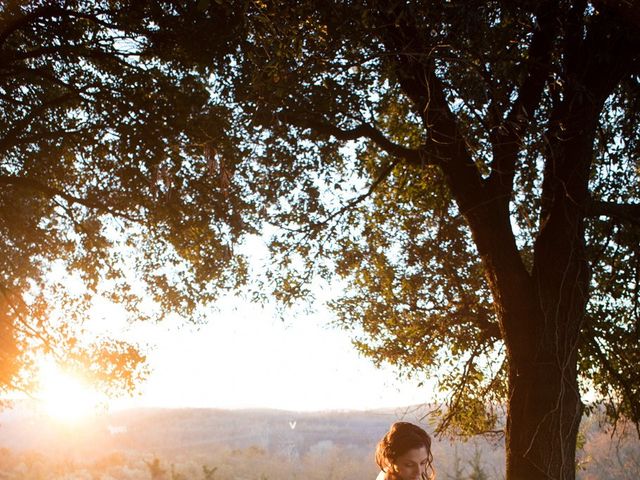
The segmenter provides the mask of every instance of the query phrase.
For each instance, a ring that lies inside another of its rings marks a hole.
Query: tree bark
[[[509,389],[506,437],[507,480],[573,480],[575,476],[575,460],[577,436],[582,414],[582,406],[577,378],[578,340],[586,306],[588,274],[583,250],[575,236],[567,256],[560,254],[563,250],[556,242],[562,243],[562,234],[549,231],[541,240],[546,243],[547,237],[556,249],[537,263],[533,273],[532,289],[526,294],[529,305],[535,305],[520,321],[532,334],[522,336],[517,328],[507,329],[505,340],[508,348],[509,374]]]
[[[575,476],[575,459],[577,435],[582,413],[582,407],[577,379],[578,341],[585,314],[589,278],[583,241],[584,229],[581,212],[587,196],[576,203],[577,191],[572,199],[564,189],[552,202],[550,214],[537,239],[535,267],[530,274],[525,271],[520,259],[513,254],[515,247],[510,245],[506,213],[501,222],[499,218],[467,216],[483,259],[507,351],[509,374],[509,387],[506,436],[507,480],[573,480]],[[556,163],[559,170],[563,165],[575,167],[575,159]],[[572,145],[567,151],[578,154],[577,145]],[[555,184],[567,189],[568,183],[560,180]]]
[[[511,359],[509,371],[509,392],[507,430],[507,480],[538,480],[542,479],[571,480],[575,478],[575,459],[577,435],[582,413],[582,409],[576,377],[576,354],[564,357],[551,350],[531,361]]]

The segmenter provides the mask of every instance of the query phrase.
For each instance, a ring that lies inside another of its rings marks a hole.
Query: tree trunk
[[[519,356],[510,358],[509,375],[509,390],[506,446],[507,454],[507,480],[515,480],[552,479],[557,480],[571,480],[575,478],[575,459],[577,435],[582,413],[582,406],[578,389],[576,368],[577,352],[557,351],[556,344],[539,346],[544,353],[530,359]],[[538,340],[532,338],[530,343],[534,343]]]
[[[534,269],[528,286],[525,282],[509,290],[503,284],[501,288],[494,283],[494,289],[498,288],[505,294],[496,305],[503,329],[509,367],[506,440],[507,480],[573,480],[575,476],[575,459],[577,435],[582,413],[577,371],[579,334],[585,311],[588,278],[583,248],[574,240],[572,247],[573,255],[550,255]],[[559,235],[551,222],[549,231],[539,237],[540,251],[552,246],[554,254],[564,249],[558,247]]]
[[[534,246],[534,264],[529,299],[532,308],[527,314],[530,318],[511,319],[505,332],[509,363],[509,389],[507,431],[507,480],[553,479],[558,480],[573,480],[575,476],[575,459],[577,435],[582,415],[582,406],[578,383],[578,340],[585,316],[589,286],[589,271],[584,240],[584,213],[589,196],[587,187],[593,141],[591,136],[570,132],[550,150],[546,167],[540,230]],[[588,129],[585,123],[574,122],[583,132]],[[528,334],[523,336],[520,331],[524,329]],[[594,125],[588,125],[592,133]]]
[[[468,224],[484,266],[506,348],[509,367],[509,389],[507,425],[507,480],[574,480],[576,444],[582,409],[578,381],[578,342],[585,315],[589,286],[589,272],[586,259],[584,217],[590,198],[588,187],[596,128],[605,101],[628,69],[623,59],[634,58],[623,31],[610,39],[609,31],[612,24],[595,21],[590,35],[583,38],[581,18],[567,20],[562,95],[554,99],[546,126],[542,125],[545,149],[544,170],[540,201],[540,223],[535,241],[532,271],[525,266],[516,243],[510,220],[510,207],[518,152],[524,139],[518,128],[504,138],[494,138],[493,171],[488,182],[480,175],[459,126],[459,120],[450,108],[444,86],[429,55],[421,56],[401,54],[397,52],[432,51],[417,40],[419,29],[396,16],[381,24],[382,39],[389,52],[396,54],[396,68],[399,84],[423,120],[429,155],[442,169],[451,192]],[[533,114],[537,107],[534,86],[545,84],[536,65],[530,73],[529,82],[522,83],[520,95],[532,95],[526,113],[535,122]],[[551,48],[549,40],[541,37],[542,43],[531,50]],[[512,112],[520,113],[519,96]]]

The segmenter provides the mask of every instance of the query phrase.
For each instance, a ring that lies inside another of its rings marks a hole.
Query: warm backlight
[[[40,369],[40,390],[38,396],[45,412],[54,419],[66,423],[76,423],[96,413],[100,402],[100,396],[84,381],[78,377],[66,372],[54,364],[43,364]]]

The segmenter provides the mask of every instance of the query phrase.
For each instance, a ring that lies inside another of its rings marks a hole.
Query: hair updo
[[[390,428],[383,438],[378,442],[375,454],[376,462],[382,471],[386,473],[388,468],[395,464],[398,458],[411,450],[425,447],[428,455],[428,465],[426,479],[431,479],[435,478],[435,473],[432,465],[433,457],[431,451],[431,438],[423,429],[418,426],[408,422],[396,422]]]

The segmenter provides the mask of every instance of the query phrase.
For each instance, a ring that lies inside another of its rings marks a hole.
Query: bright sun
[[[40,387],[38,396],[46,413],[54,419],[66,423],[76,423],[96,413],[101,400],[99,394],[81,379],[63,370],[53,363],[43,363],[40,367]]]

